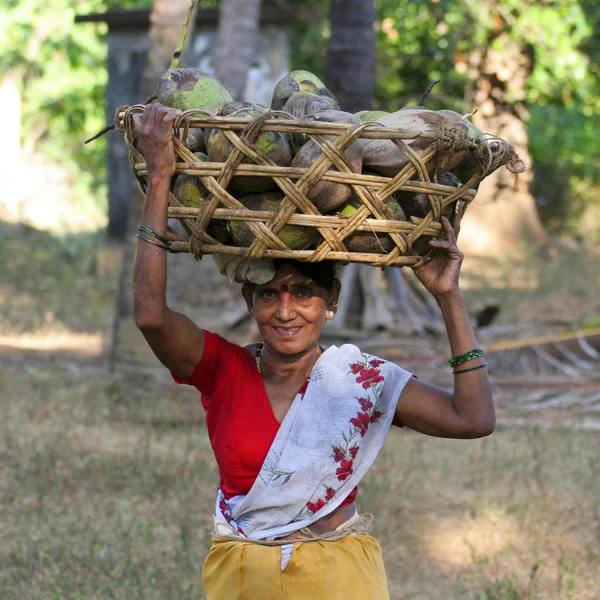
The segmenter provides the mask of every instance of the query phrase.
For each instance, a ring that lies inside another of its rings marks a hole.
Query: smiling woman
[[[169,185],[175,167],[171,131],[177,111],[151,103],[137,119],[136,127],[148,165],[148,187],[134,270],[134,318],[158,359],[171,371],[176,382],[196,386],[206,411],[208,432],[221,477],[214,512],[213,545],[202,570],[207,600],[355,598],[379,600],[389,598],[381,549],[369,532],[371,515],[358,515],[356,503],[357,486],[375,459],[392,424],[440,437],[471,438],[490,434],[495,426],[494,408],[482,349],[478,348],[458,283],[462,256],[456,245],[461,215],[459,210],[452,224],[444,218],[445,239],[429,242],[438,251],[434,258],[415,271],[418,278],[435,297],[443,313],[454,358],[450,362],[457,376],[452,393],[419,381],[397,365],[366,354],[351,344],[323,349],[318,340],[326,321],[335,318],[341,286],[330,263],[307,264],[294,261],[274,261],[274,277],[262,286],[244,282],[241,292],[256,323],[263,341],[243,348],[201,328],[181,313],[171,310],[166,303],[166,234]]]

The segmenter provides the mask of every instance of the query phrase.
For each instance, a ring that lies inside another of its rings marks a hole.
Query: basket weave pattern
[[[296,121],[288,113],[270,112],[255,118],[216,117],[204,111],[190,110],[181,114],[174,123],[174,144],[177,161],[174,178],[181,173],[197,177],[210,194],[201,208],[184,207],[171,191],[169,197],[169,218],[181,219],[190,233],[190,240],[184,240],[171,231],[167,232],[173,251],[192,252],[199,260],[203,255],[216,253],[243,256],[250,259],[271,258],[286,258],[317,262],[324,260],[365,263],[375,266],[419,266],[427,257],[418,255],[410,248],[422,236],[438,237],[442,234],[441,217],[445,206],[459,200],[470,203],[475,196],[474,186],[488,174],[507,162],[505,153],[488,151],[489,159],[480,172],[459,188],[437,184],[429,175],[438,156],[449,149],[455,141],[444,135],[443,124],[437,138],[431,133],[421,135],[435,141],[425,152],[417,153],[406,142],[414,137],[414,133],[395,129],[387,129],[374,122],[357,125]],[[409,158],[409,164],[392,178],[354,172],[343,152],[359,138],[392,140]],[[261,153],[253,143],[262,130],[303,135],[317,143],[323,154],[308,168],[279,167]],[[271,177],[285,196],[276,212],[248,210],[227,188],[234,176]],[[307,196],[310,188],[321,181],[349,184],[363,205],[350,217],[321,214]],[[200,162],[181,140],[186,140],[189,128],[221,129],[234,147],[225,163]],[[147,186],[147,169],[144,157],[136,147],[133,116],[144,111],[144,104],[118,108],[115,124],[124,134],[132,170],[144,194]],[[390,220],[384,199],[400,190],[427,194],[432,210],[422,219],[413,217],[406,221]],[[223,245],[206,232],[211,219],[222,221],[245,220],[255,237],[250,247]],[[343,240],[357,230],[388,235],[394,242],[394,248],[388,253],[349,252]],[[322,239],[316,249],[292,250],[276,236],[288,224],[318,229]],[[478,143],[469,140],[472,147]]]

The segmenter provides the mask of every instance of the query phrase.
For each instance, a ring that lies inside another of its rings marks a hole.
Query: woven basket
[[[177,160],[175,176],[182,173],[196,176],[211,194],[201,208],[184,207],[171,191],[169,195],[169,218],[181,219],[191,238],[186,241],[169,228],[168,234],[171,249],[178,252],[191,252],[199,259],[206,254],[226,254],[258,259],[263,257],[296,259],[313,262],[328,260],[363,263],[375,266],[420,266],[428,255],[420,256],[411,248],[421,236],[439,237],[442,233],[441,218],[445,206],[459,200],[470,203],[475,196],[475,185],[501,165],[516,163],[517,158],[511,146],[500,139],[469,141],[471,152],[482,157],[480,172],[458,188],[438,184],[428,175],[428,164],[456,142],[444,135],[443,126],[436,143],[419,155],[404,141],[416,138],[412,132],[385,128],[374,122],[355,125],[300,121],[283,112],[269,112],[256,118],[216,117],[204,111],[190,110],[179,115],[174,125],[174,144]],[[393,178],[355,173],[342,152],[358,139],[391,139],[410,158],[410,163]],[[324,152],[309,168],[279,167],[264,156],[252,143],[262,130],[304,135],[306,139],[312,139]],[[233,177],[241,175],[273,178],[285,197],[276,212],[249,210],[227,189]],[[321,214],[307,196],[310,188],[322,180],[350,185],[363,205],[350,217]],[[181,140],[187,140],[189,128],[222,129],[235,148],[225,163],[199,162]],[[144,104],[118,108],[115,120],[116,129],[123,131],[132,170],[144,194],[147,186],[147,169],[144,157],[135,146],[133,115],[144,111]],[[384,199],[400,190],[427,193],[432,210],[425,217],[399,221],[389,219]],[[211,221],[245,221],[256,238],[249,248],[221,244],[206,232]],[[394,243],[393,249],[385,254],[348,251],[343,240],[357,230],[389,235]],[[286,224],[317,228],[322,240],[314,250],[291,250],[276,236]],[[430,132],[421,136],[436,139]],[[247,157],[253,164],[241,162]]]

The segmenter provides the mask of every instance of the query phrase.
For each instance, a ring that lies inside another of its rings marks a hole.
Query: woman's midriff
[[[328,515],[320,519],[306,528],[316,535],[321,535],[328,532],[333,531],[342,525],[347,521],[353,517],[357,510],[355,501],[352,503],[344,506],[340,506]],[[275,538],[278,540],[292,540],[299,537],[306,537],[300,532],[296,532],[280,538]]]

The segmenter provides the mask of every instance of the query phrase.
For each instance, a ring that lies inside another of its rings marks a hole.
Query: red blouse
[[[273,413],[260,373],[256,367],[255,360],[247,349],[229,342],[217,334],[205,331],[205,346],[202,358],[189,379],[184,379],[172,374],[176,383],[192,385],[201,392],[201,401],[205,410],[208,433],[220,473],[220,486],[227,499],[239,494],[247,494],[255,481],[280,426]],[[356,487],[343,502],[342,506],[353,502],[357,494]]]

